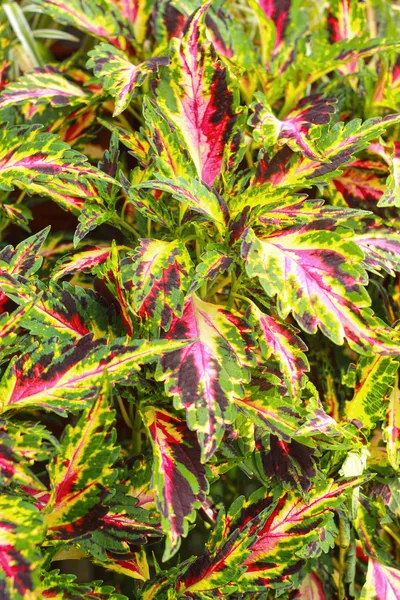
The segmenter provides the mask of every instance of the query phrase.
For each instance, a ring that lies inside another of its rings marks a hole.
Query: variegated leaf
[[[96,266],[103,263],[109,257],[110,251],[110,247],[94,247],[89,250],[74,253],[71,257],[67,255],[58,261],[55,268],[52,272],[52,279],[57,280],[67,275],[79,272],[89,272]]]
[[[219,275],[231,270],[234,265],[233,259],[225,254],[221,249],[217,248],[206,251],[200,258],[201,260],[196,267],[196,271],[189,289],[189,293],[196,291],[206,282],[214,279]]]
[[[126,49],[129,45],[129,40],[133,38],[130,29],[115,4],[110,0],[67,0],[34,0],[34,3],[39,7],[41,11],[50,16],[55,20],[65,25],[74,27],[97,38],[102,39],[110,43],[119,48]]]
[[[386,182],[386,188],[382,196],[377,205],[379,207],[400,206],[400,142],[394,142],[394,146],[390,169],[390,174]]]
[[[267,477],[271,477],[275,476],[280,484],[285,489],[295,489],[301,493],[307,493],[312,485],[312,480],[316,478],[317,473],[315,461],[315,450],[294,440],[287,442],[274,435],[269,435],[269,445],[267,445],[264,437],[260,436],[256,443],[257,447],[261,454],[261,458],[264,472]]]
[[[398,471],[400,467],[400,393],[397,376],[394,381],[393,389],[391,391],[386,409],[386,421],[385,426],[383,429],[383,439],[385,440],[388,458],[389,462],[395,471]]]
[[[178,129],[170,122],[155,103],[149,101],[145,98],[143,104],[143,114],[147,125],[151,133],[149,137],[150,142],[157,156],[155,163],[158,172],[162,174],[165,178],[174,179],[177,177],[182,177],[190,180],[196,178],[197,174],[195,165],[188,152],[183,145]]]
[[[400,572],[398,569],[384,565],[372,559],[369,559],[368,564],[367,579],[360,596],[360,600],[400,600]]]
[[[366,269],[379,274],[383,270],[394,277],[396,271],[400,271],[400,240],[399,233],[395,230],[382,227],[371,227],[364,233],[355,234],[351,239],[364,251],[364,264]]]
[[[251,351],[253,344],[247,323],[235,314],[220,307],[203,301],[194,294],[186,300],[182,317],[173,319],[170,330],[163,336],[168,340],[184,339],[193,340],[186,348],[162,357],[157,377],[165,382],[167,392],[175,396],[175,407],[186,409],[189,428],[197,432],[202,451],[202,461],[207,460],[213,455],[221,440],[226,423],[231,423],[234,416],[234,399],[243,397],[243,383],[248,381],[247,367],[253,363]]]
[[[34,474],[28,466],[32,461],[27,460],[26,452],[22,453],[12,437],[16,432],[12,427],[8,427],[7,421],[0,421],[0,487],[7,486],[11,484],[25,486],[39,490],[45,490],[46,488]]]
[[[345,492],[362,483],[362,478],[353,478],[343,482],[328,481],[318,485],[310,490],[308,500],[304,501],[294,492],[289,492],[280,497],[278,501],[274,501],[263,518],[263,524],[256,534],[256,540],[251,546],[251,553],[244,563],[247,570],[238,581],[248,589],[261,590],[268,582],[268,586],[275,587],[301,569],[306,559],[328,551],[333,544],[336,529],[333,519],[333,511],[345,501]],[[248,507],[251,515],[257,515],[258,510],[257,503]],[[259,516],[255,516],[253,520],[258,521]],[[263,509],[263,500],[259,502]]]
[[[296,595],[293,597],[297,600],[328,600],[328,599],[324,591],[324,588],[321,579],[315,571],[310,571],[303,579],[300,586],[297,591]]]
[[[88,53],[91,58],[87,64],[87,68],[92,68],[94,73],[100,80],[104,90],[108,92],[115,100],[115,106],[113,115],[117,116],[127,108],[136,89],[143,84],[149,73],[156,71],[160,65],[168,65],[168,57],[154,57],[146,61],[136,65],[131,62],[126,54],[114,46],[106,43],[101,43]]]
[[[58,453],[49,466],[51,494],[44,512],[49,533],[57,538],[67,539],[75,536],[76,523],[92,510],[94,506],[100,502],[108,492],[117,474],[116,470],[112,468],[120,450],[114,445],[116,440],[115,421],[115,411],[110,410],[110,388],[108,380],[104,378],[96,400],[91,408],[84,411],[75,426],[67,426]]]
[[[193,267],[190,257],[183,243],[179,241],[165,242],[160,240],[142,239],[135,253],[126,257],[122,262],[122,278],[123,284],[129,295],[133,308],[144,321],[152,322],[158,328],[169,329],[172,318],[181,316],[183,308],[184,292],[188,288]]]
[[[181,40],[171,39],[170,67],[163,75],[157,89],[157,101],[165,115],[181,132],[189,152],[197,168],[198,177],[211,186],[220,174],[223,160],[224,148],[229,142],[236,118],[236,110],[237,100],[228,78],[228,71],[218,59],[211,43],[207,41],[205,33],[204,16],[210,4],[205,4],[192,15],[187,23]]]
[[[400,347],[393,332],[369,310],[370,300],[364,287],[368,280],[362,265],[363,255],[355,243],[348,239],[346,230],[324,231],[323,224],[318,221],[307,226],[288,229],[260,239],[250,229],[244,238],[242,246],[242,255],[246,262],[246,269],[249,277],[257,277],[268,295],[278,297],[277,304],[280,317],[285,318],[291,311],[301,327],[308,333],[315,333],[318,327],[330,339],[337,344],[342,344],[345,338],[357,351],[364,352],[373,349],[383,354],[398,354]]]
[[[126,596],[115,592],[113,587],[109,586],[102,586],[102,582],[84,583],[76,583],[76,576],[62,573],[58,570],[54,570],[44,574],[41,585],[41,598],[45,599],[60,600],[86,600],[89,598],[96,600],[127,600]]]
[[[141,340],[131,341],[121,338],[108,343],[106,339],[93,340],[90,333],[78,340],[76,344],[60,345],[57,340],[51,339],[36,346],[30,347],[27,352],[20,357],[12,360],[0,382],[2,411],[26,408],[40,408],[53,411],[62,415],[69,411],[77,411],[87,408],[98,392],[98,386],[106,368],[114,382],[123,381],[139,370],[139,365],[154,361],[170,351],[172,352],[187,345],[189,341],[173,340],[161,340],[150,342]]]
[[[281,439],[287,442],[294,436],[301,423],[301,413],[287,400],[277,395],[274,390],[269,393],[263,390],[252,391],[251,389],[243,398],[236,399],[236,405],[240,412],[246,415],[252,422],[263,430],[267,430]]]
[[[56,107],[68,106],[72,107],[84,103],[88,102],[89,98],[85,90],[74,82],[68,80],[63,73],[53,67],[49,66],[37,69],[21,77],[16,81],[9,84],[3,91],[0,96],[0,109],[9,106],[16,104],[30,103],[30,110],[34,107],[44,104],[49,104]]]
[[[32,193],[45,194],[60,203],[62,207],[73,212],[79,212],[84,202],[84,198],[91,197],[97,197],[99,193],[96,183],[106,182],[117,183],[112,178],[89,164],[84,156],[73,150],[66,144],[53,135],[42,132],[40,125],[27,126],[7,127],[3,124],[0,128],[0,189],[11,191],[15,185]]]
[[[309,187],[314,184],[324,183],[330,178],[339,176],[342,167],[352,160],[354,154],[366,148],[370,142],[383,133],[386,128],[399,122],[400,115],[389,115],[382,118],[374,118],[361,123],[360,119],[355,119],[345,124],[339,122],[335,124],[326,132],[321,137],[317,147],[318,151],[324,156],[325,162],[321,163],[315,160],[295,154],[288,148],[284,148],[272,157],[266,154],[258,164],[253,183],[258,184],[269,182],[275,186],[290,187]]]
[[[219,232],[224,234],[228,214],[228,210],[225,202],[221,196],[211,187],[194,179],[189,181],[181,177],[177,177],[173,180],[165,178],[162,180],[154,180],[137,184],[133,187],[139,189],[152,189],[161,190],[169,193],[180,201],[184,208],[189,208],[205,216],[206,219],[214,222]]]
[[[1,516],[0,523],[0,596],[5,600],[38,600],[42,597],[39,588],[39,569],[42,559],[38,546],[42,543],[44,536],[44,526],[43,519],[35,507],[19,497],[2,494],[0,498],[0,512]]]
[[[354,382],[348,381],[348,385],[353,382],[354,392],[352,400],[348,401],[345,406],[345,416],[350,420],[367,429],[373,428],[376,423],[384,417],[386,407],[385,402],[389,400],[393,392],[392,389],[396,382],[396,374],[399,367],[399,362],[391,357],[375,355],[360,358],[352,375]]]
[[[248,312],[248,319],[254,327],[263,355],[268,359],[272,354],[279,363],[291,396],[295,397],[299,397],[305,378],[305,373],[309,370],[309,366],[307,358],[304,352],[308,350],[303,341],[296,335],[298,331],[289,325],[269,315],[264,313],[253,303],[251,303]]]
[[[164,554],[164,560],[168,559],[179,550],[181,536],[187,537],[189,522],[193,522],[196,514],[195,510],[204,502],[208,491],[208,484],[205,474],[205,468],[200,462],[201,451],[196,436],[188,430],[185,422],[173,416],[166,411],[149,407],[144,410],[144,421],[150,432],[153,446],[154,458],[153,478],[152,482],[157,494],[157,504],[162,515],[163,529],[167,536],[167,542]]]
[[[314,143],[320,135],[312,127],[329,123],[333,112],[336,99],[324,98],[319,93],[306,97],[299,101],[296,107],[282,120],[275,117],[263,94],[256,95],[258,102],[252,105],[254,112],[248,123],[255,128],[253,134],[255,142],[261,142],[265,148],[273,146],[277,143],[281,145],[285,143],[295,152],[301,152],[311,160],[324,161],[323,157],[317,150]]]

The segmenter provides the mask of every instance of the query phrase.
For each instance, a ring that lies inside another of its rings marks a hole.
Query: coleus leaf
[[[201,451],[196,435],[188,430],[185,422],[164,411],[150,407],[145,409],[143,413],[144,421],[150,432],[153,447],[154,457],[153,485],[157,494],[157,504],[162,515],[163,530],[167,535],[167,542],[164,554],[164,560],[168,559],[178,551],[180,544],[180,538],[187,535],[189,522],[193,522],[195,515],[195,508],[200,506],[205,500],[208,489],[208,484],[205,474],[205,467],[200,462]]]
[[[152,185],[146,185],[143,183],[138,183],[137,179],[141,182],[142,180],[142,175],[137,169],[133,171],[132,184],[129,181],[121,172],[120,178],[123,189],[128,198],[138,212],[147,218],[160,224],[165,227],[174,227],[175,223],[174,219],[161,198],[156,199],[154,194],[152,192],[145,194],[139,189],[138,191],[136,188],[145,187],[153,189]]]
[[[143,104],[143,115],[150,131],[149,140],[157,156],[155,163],[157,171],[167,178],[172,179],[176,177],[181,177],[194,180],[197,176],[196,168],[188,152],[185,148],[179,135],[179,131],[166,117],[155,102],[150,102],[145,98]]]
[[[384,418],[385,400],[388,401],[391,395],[393,387],[396,381],[396,374],[399,367],[399,362],[392,357],[375,355],[371,356],[360,357],[356,366],[349,372],[351,377],[347,379],[347,384],[354,388],[354,394],[352,399],[346,403],[344,412],[347,419],[352,421],[367,429],[371,429],[376,423],[380,419]]]
[[[291,312],[301,327],[308,333],[315,333],[317,326],[330,339],[337,344],[343,344],[344,337],[357,351],[364,352],[373,349],[382,353],[398,353],[398,344],[389,338],[394,334],[383,322],[376,318],[368,307],[370,303],[369,297],[363,286],[368,282],[362,263],[363,255],[356,245],[348,239],[345,231],[324,231],[322,222],[317,222],[308,225],[276,232],[268,237],[260,239],[249,229],[243,238],[242,255],[246,262],[247,273],[251,278],[257,276],[266,293],[270,296],[278,295],[277,307],[280,315],[284,319]]]
[[[249,327],[243,319],[217,305],[204,302],[194,294],[186,300],[182,316],[173,319],[170,330],[164,334],[165,340],[194,339],[183,351],[172,352],[170,356],[163,356],[157,370],[159,380],[165,381],[166,391],[174,396],[176,408],[186,408],[189,429],[197,431],[202,453],[202,461],[208,460],[214,453],[221,440],[226,423],[231,423],[234,416],[234,399],[243,397],[243,383],[248,381],[247,367],[253,363],[251,352],[253,343],[249,333]]]
[[[76,582],[76,576],[62,573],[58,570],[54,570],[44,574],[41,584],[41,597],[45,599],[60,600],[87,600],[87,598],[91,598],[99,600],[127,600],[126,596],[115,592],[113,587],[109,586],[102,586],[102,581],[96,581],[89,583],[80,584]]]
[[[382,503],[375,502],[361,493],[357,497],[356,515],[353,524],[358,537],[361,543],[365,555],[379,561],[384,563],[391,560],[391,556],[389,551],[390,547],[388,543],[382,537],[380,528],[382,522],[385,518],[385,511]]]
[[[186,24],[182,40],[172,39],[170,44],[171,52],[169,69],[163,73],[157,89],[157,102],[166,116],[181,132],[189,152],[196,166],[199,178],[209,185],[213,185],[221,170],[225,145],[229,143],[236,117],[237,99],[228,78],[228,71],[218,59],[211,43],[206,40],[204,16],[210,4],[205,4],[192,15]]]
[[[79,272],[89,272],[96,266],[106,261],[110,253],[110,247],[94,247],[88,250],[74,253],[71,257],[67,255],[58,261],[55,268],[52,272],[51,277],[55,281],[65,276]]]
[[[235,403],[239,411],[246,415],[253,423],[265,431],[269,431],[277,436],[281,439],[287,442],[294,436],[301,422],[301,415],[295,407],[287,400],[277,395],[274,389],[271,394],[262,389],[258,390],[250,390],[243,398],[236,399]]]
[[[167,65],[169,61],[167,57],[154,57],[137,65],[131,62],[126,54],[111,44],[101,43],[87,54],[91,57],[87,64],[87,68],[92,68],[96,77],[100,79],[104,90],[108,92],[115,100],[115,107],[113,116],[117,116],[127,108],[136,89],[143,84],[149,73],[156,71],[160,65]]]
[[[104,562],[95,558],[91,560],[94,564],[104,568],[140,581],[147,581],[149,578],[149,568],[148,566],[145,552],[143,550],[140,552],[131,552],[127,554],[120,555],[111,553],[112,552],[107,553]]]
[[[253,183],[260,184],[268,181],[276,186],[289,187],[304,187],[319,183],[324,183],[327,179],[339,175],[342,167],[353,159],[353,155],[368,146],[369,142],[376,138],[384,132],[386,128],[396,124],[400,119],[399,115],[389,115],[385,117],[369,119],[363,123],[357,118],[344,125],[340,122],[335,124],[321,136],[320,141],[317,146],[319,152],[324,156],[325,162],[321,162],[305,157],[301,157],[297,154],[293,155],[292,151],[288,148],[283,148],[271,159],[267,154],[258,164]]]
[[[47,195],[60,203],[63,208],[77,212],[83,203],[83,198],[97,196],[99,193],[95,185],[95,181],[115,182],[112,178],[88,164],[85,157],[73,150],[54,135],[42,132],[40,125],[8,127],[3,124],[0,128],[0,189],[8,191],[12,190],[14,185],[26,190],[30,193],[38,193]]]
[[[39,569],[42,559],[38,546],[44,540],[44,528],[43,519],[35,507],[17,496],[2,494],[0,498],[0,512],[1,516],[0,525],[0,595],[5,600],[25,600],[26,598],[39,599]]]
[[[9,433],[6,421],[0,421],[0,487],[11,485],[11,483],[30,487],[43,491],[45,487],[29,468],[29,463],[26,459],[18,450],[12,436],[13,432],[12,427]]]
[[[289,492],[273,503],[272,508],[267,511],[268,517],[258,531],[256,540],[251,546],[251,553],[244,563],[247,567],[247,571],[241,576],[240,583],[245,583],[247,589],[262,590],[266,584],[272,587],[278,587],[302,568],[305,559],[318,556],[323,552],[327,552],[332,545],[336,529],[333,519],[333,511],[342,504],[345,498],[344,492],[362,483],[362,478],[354,478],[338,483],[327,481],[315,486],[310,490],[308,502],[303,500],[294,492]],[[252,515],[257,514],[257,503],[248,507]]]
[[[364,262],[365,268],[375,273],[379,273],[383,270],[394,277],[396,271],[400,271],[400,246],[399,235],[397,231],[392,229],[381,227],[371,227],[364,233],[355,234],[351,239],[364,251]]]
[[[41,247],[45,241],[50,230],[50,226],[29,237],[24,240],[14,248],[10,245],[4,247],[0,252],[0,272],[4,271],[10,274],[17,274],[27,277],[35,273],[41,266],[43,258],[40,254]]]
[[[204,183],[199,182],[195,179],[189,181],[181,177],[177,177],[173,180],[165,178],[162,180],[154,180],[137,184],[134,187],[138,189],[157,189],[168,192],[179,200],[183,205],[203,215],[214,223],[220,233],[225,233],[228,210],[225,202],[221,196],[212,188]]]
[[[225,254],[223,250],[217,248],[206,251],[200,258],[200,261],[196,267],[196,271],[189,289],[189,294],[197,290],[206,282],[213,279],[227,271],[230,271],[234,264],[233,259]]]
[[[116,5],[109,0],[87,0],[83,3],[79,0],[69,0],[66,2],[63,0],[34,0],[34,3],[39,7],[41,11],[50,16],[55,20],[66,25],[72,26],[99,39],[103,39],[108,42],[119,48],[125,49],[129,44],[129,40],[132,39],[132,34]]]
[[[293,110],[282,120],[276,118],[267,103],[264,94],[257,94],[257,102],[252,106],[254,113],[249,120],[249,124],[254,127],[253,135],[254,141],[263,143],[266,148],[274,145],[286,143],[294,151],[300,151],[307,157],[313,160],[323,161],[324,159],[317,150],[313,141],[319,137],[313,129],[313,136],[310,131],[314,125],[323,125],[329,123],[331,116],[335,109],[333,105],[337,99],[325,98],[320,94],[315,94],[301,99]]]
[[[257,448],[261,453],[261,457],[264,470],[266,476],[271,477],[275,476],[284,489],[296,489],[301,493],[307,493],[312,485],[312,480],[316,478],[317,472],[315,462],[315,449],[309,447],[294,440],[287,442],[274,435],[269,435],[269,448],[263,435],[256,440]]]
[[[262,352],[266,359],[273,355],[279,363],[291,396],[295,397],[299,397],[305,378],[305,374],[309,369],[308,359],[304,353],[307,349],[306,344],[295,334],[299,331],[289,325],[269,315],[264,313],[252,302],[249,307],[247,314],[248,321],[255,327],[256,335]]]
[[[366,21],[366,15],[365,6],[356,2],[349,0],[334,0],[329,3],[327,23],[329,34],[329,38],[332,43],[355,38],[362,37],[365,31]],[[357,59],[347,64],[341,66],[337,69],[345,76],[351,73],[355,73],[357,69]]]
[[[32,105],[36,106],[44,104],[49,104],[54,107],[73,106],[88,102],[89,97],[85,90],[74,82],[69,81],[64,74],[54,67],[47,66],[35,70],[19,78],[18,80],[7,85],[0,96],[0,109],[5,107],[28,102]]]
[[[188,288],[193,268],[191,260],[184,244],[180,241],[166,242],[160,240],[140,239],[140,245],[133,255],[127,256],[122,262],[122,279],[124,287],[128,292],[133,308],[142,319],[151,321],[158,328],[169,329],[173,316],[178,317],[182,314],[185,290]]]
[[[6,355],[15,353],[17,347],[17,342],[19,335],[19,330],[22,326],[27,315],[34,305],[34,300],[32,302],[26,305],[10,314],[6,313],[0,315],[0,362]],[[0,280],[1,282],[1,275]]]
[[[294,492],[287,492],[282,495],[266,496],[264,487],[254,493],[247,502],[243,503],[243,497],[236,500],[226,517],[221,519],[217,525],[211,550],[196,559],[189,567],[185,573],[178,578],[177,586],[182,595],[186,590],[189,594],[205,591],[217,593],[228,584],[236,584],[234,588],[247,593],[254,591],[265,591],[266,585],[270,588],[290,586],[290,577],[304,566],[305,559],[326,552],[333,543],[336,528],[333,521],[333,511],[344,502],[344,491],[362,483],[362,478],[354,478],[341,483],[326,482],[311,490],[309,502],[305,502]],[[239,565],[243,565],[247,570],[242,569]]]
[[[377,205],[379,207],[400,206],[400,142],[394,142],[394,146],[392,159],[390,169],[390,174],[386,182],[385,190]]]
[[[290,16],[291,0],[260,0],[259,4],[265,15],[269,19],[274,23],[275,29],[275,35],[274,50],[276,51],[281,45],[283,41],[285,32],[290,22]]]
[[[392,567],[386,566],[372,559],[369,559],[368,564],[367,579],[361,593],[360,600],[399,600],[400,596],[400,571]]]
[[[339,174],[332,179],[332,183],[336,191],[347,205],[354,206],[357,202],[364,207],[366,202],[375,207],[376,201],[380,199],[385,190],[385,178],[386,170],[383,164],[373,161],[354,161]],[[371,205],[367,204],[368,208]]]
[[[188,342],[180,340],[161,340],[150,342],[141,340],[131,341],[121,338],[108,343],[106,339],[93,340],[91,333],[78,340],[76,344],[61,345],[53,338],[38,345],[30,347],[24,355],[11,361],[0,383],[2,410],[39,407],[63,415],[68,411],[83,410],[97,394],[99,383],[106,368],[114,382],[125,380],[139,369],[139,365],[157,360],[161,355],[185,346]]]
[[[75,426],[68,425],[64,433],[58,453],[48,467],[50,479],[51,493],[49,500],[44,512],[48,530],[57,537],[61,536],[64,540],[75,536],[74,523],[83,517],[108,493],[117,473],[112,467],[118,455],[119,451],[115,444],[116,439],[115,422],[115,411],[110,410],[110,388],[109,383],[105,377],[102,382],[97,398],[92,407],[84,411]]]
[[[4,275],[0,273],[0,285],[3,290],[12,300],[26,309],[27,314],[22,316],[21,325],[30,331],[34,335],[49,338],[56,336],[65,341],[76,340],[92,332],[97,334],[101,327],[91,328],[93,321],[102,314],[98,309],[98,300],[92,290],[86,290],[66,284],[61,288],[53,283],[48,290],[41,290],[34,285],[29,285],[28,281],[21,277],[13,277],[9,275]]]
[[[115,241],[113,240],[109,257],[107,258],[105,262],[98,266],[93,270],[94,274],[103,281],[108,289],[116,300],[119,308],[123,323],[129,336],[133,336],[133,324],[131,311],[123,285],[119,253]]]
[[[389,396],[386,412],[385,426],[383,429],[383,438],[386,443],[387,454],[389,462],[395,471],[398,471],[400,467],[400,392],[398,384],[398,377],[396,377],[392,390]]]
[[[299,600],[327,600],[327,596],[326,596],[322,582],[320,578],[315,571],[310,571],[303,579],[294,598],[294,599]]]

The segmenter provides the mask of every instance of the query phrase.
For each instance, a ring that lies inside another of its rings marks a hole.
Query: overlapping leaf
[[[183,38],[179,41],[175,39],[171,40],[170,68],[164,73],[157,90],[157,101],[165,115],[181,132],[189,152],[196,166],[199,178],[211,186],[221,171],[225,146],[229,143],[236,118],[236,100],[228,78],[228,71],[217,58],[213,45],[206,40],[204,24],[204,13],[209,8],[207,4],[192,15],[186,26]]]
[[[129,45],[129,41],[132,37],[131,32],[120,12],[115,4],[110,0],[68,0],[68,2],[61,0],[35,0],[35,4],[45,13],[52,17],[53,19],[62,23],[76,28],[97,38],[103,39],[119,48],[125,49]]]
[[[324,157],[324,163],[305,157],[300,157],[288,148],[284,148],[272,157],[266,155],[258,164],[253,183],[264,183],[269,181],[276,186],[289,187],[309,187],[313,184],[323,182],[332,177],[340,174],[340,169],[350,161],[355,153],[367,147],[369,142],[383,133],[386,128],[396,124],[400,117],[396,115],[389,115],[382,118],[373,118],[362,123],[358,118],[346,124],[336,123],[322,136],[320,142],[317,146],[318,150]]]
[[[35,507],[17,496],[2,494],[0,498],[0,511],[1,515],[0,526],[0,593],[4,600],[24,600],[28,598],[35,600],[40,598],[39,585],[39,568],[42,559],[38,547],[44,537],[44,527],[43,520]]]
[[[277,304],[280,315],[284,318],[291,312],[301,327],[308,333],[315,333],[317,327],[335,343],[342,344],[345,337],[349,344],[361,352],[373,348],[382,353],[398,353],[400,345],[390,339],[392,333],[368,308],[370,300],[363,286],[367,283],[367,277],[361,263],[363,256],[358,247],[348,239],[345,231],[324,231],[322,223],[317,222],[306,226],[284,230],[262,239],[256,237],[253,232],[248,231],[242,243],[242,254],[246,262],[246,270],[250,277],[257,277],[268,295],[273,296],[277,295]]]
[[[292,150],[302,152],[308,159],[320,161],[324,160],[317,150],[312,140],[318,139],[319,135],[314,131],[312,136],[310,131],[314,125],[321,125],[329,123],[331,116],[334,111],[334,103],[336,99],[328,98],[324,99],[320,94],[304,97],[297,105],[282,121],[275,117],[271,109],[266,102],[265,96],[261,95],[256,96],[258,101],[253,107],[254,113],[249,121],[254,128],[253,137],[256,142],[261,141],[266,148],[279,144],[287,143]]]
[[[36,106],[43,104],[49,104],[56,107],[69,106],[74,106],[88,101],[89,97],[82,87],[68,80],[63,73],[53,67],[49,66],[37,69],[30,73],[21,77],[17,81],[10,83],[0,95],[0,109],[5,107],[28,102]]]
[[[148,60],[137,65],[133,64],[123,52],[109,44],[101,43],[93,50],[88,53],[91,57],[87,64],[87,68],[93,68],[94,73],[101,81],[104,90],[108,92],[115,100],[114,116],[118,115],[127,108],[136,89],[142,85],[149,73],[156,71],[158,66],[168,64],[168,59],[165,57],[155,57]]]
[[[296,335],[297,330],[290,326],[261,311],[253,302],[249,309],[249,316],[257,332],[257,338],[265,358],[269,358],[272,354],[280,364],[287,385],[291,395],[297,397],[300,393],[301,388],[305,378],[304,375],[309,369],[308,361],[304,353],[308,349],[302,340]]]
[[[145,320],[151,320],[155,326],[168,330],[174,316],[178,318],[182,314],[185,291],[189,285],[192,266],[190,257],[183,243],[179,241],[169,242],[147,239],[141,239],[140,245],[135,254],[124,259],[122,265],[122,276],[124,288],[128,290],[132,305],[137,314]]]
[[[14,185],[26,190],[30,193],[39,193],[51,197],[68,210],[77,212],[83,204],[83,199],[89,197],[97,197],[99,193],[95,182],[115,182],[111,178],[88,163],[85,157],[73,150],[67,145],[51,134],[43,133],[38,125],[29,126],[6,127],[4,123],[0,128],[0,189],[11,190]]]
[[[204,467],[200,462],[201,451],[195,434],[189,431],[184,421],[180,420],[165,411],[150,407],[144,411],[145,422],[151,434],[155,461],[152,480],[157,494],[157,504],[163,517],[163,527],[168,539],[164,555],[165,560],[171,556],[178,550],[180,543],[180,536],[186,536],[188,532],[188,523],[193,522],[195,515],[195,508],[200,506],[204,502],[208,488]]]
[[[354,393],[353,397],[345,406],[345,414],[348,419],[353,421],[370,430],[378,420],[383,418],[385,407],[385,401],[389,401],[392,393],[392,389],[396,381],[396,374],[399,367],[399,363],[391,357],[375,355],[360,358],[354,371],[350,371],[351,377],[355,381],[348,380],[348,385],[351,384],[354,389]]]
[[[318,575],[315,571],[311,571],[310,573],[306,574],[294,598],[300,600],[327,600],[327,597],[324,591],[323,585],[321,580]]]
[[[398,569],[384,565],[370,558],[368,564],[367,579],[361,593],[360,600],[398,600],[400,597],[400,572]]]
[[[160,340],[152,342],[140,341],[127,341],[123,338],[115,340],[109,345],[105,339],[94,340],[90,334],[78,340],[76,344],[60,345],[57,340],[51,339],[36,346],[30,347],[27,352],[20,357],[12,360],[0,382],[2,405],[2,411],[19,408],[41,408],[63,414],[70,410],[81,410],[86,408],[98,391],[98,386],[106,368],[114,382],[124,380],[138,371],[140,365],[157,360],[160,356],[184,346],[189,342],[177,340]]]
[[[398,471],[400,466],[400,391],[398,385],[398,379],[396,378],[393,383],[393,388],[388,399],[388,404],[386,408],[386,423],[383,432],[383,436],[386,443],[387,453],[389,462],[395,471]]]
[[[195,339],[187,347],[162,358],[158,374],[160,379],[165,381],[167,392],[175,396],[176,407],[186,409],[189,428],[196,431],[202,448],[202,461],[210,458],[218,446],[223,434],[225,423],[231,423],[234,415],[234,399],[243,397],[243,383],[248,381],[247,366],[252,364],[252,341],[249,334],[249,327],[241,318],[217,305],[204,302],[194,294],[186,300],[182,317],[173,319],[170,330],[164,335],[167,340],[186,339]]]
[[[114,428],[115,420],[115,412],[110,409],[110,393],[109,384],[106,379],[102,384],[98,397],[91,408],[84,411],[75,426],[67,426],[58,454],[49,465],[49,471],[51,490],[50,498],[45,510],[46,523],[50,531],[58,537],[66,538],[74,537],[76,522],[90,512],[93,508],[107,493],[117,473],[111,468],[118,455],[118,449],[115,445],[116,433]]]

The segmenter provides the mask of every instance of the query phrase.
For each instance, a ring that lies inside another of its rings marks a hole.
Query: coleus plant
[[[0,8],[0,371],[0,597],[6,599],[213,599],[394,600],[400,598],[400,395],[398,377],[400,293],[400,83],[399,8],[387,0],[330,0],[325,4],[284,0],[217,0],[203,4],[196,0],[37,0],[3,3]],[[66,558],[85,561],[87,576],[77,581]]]

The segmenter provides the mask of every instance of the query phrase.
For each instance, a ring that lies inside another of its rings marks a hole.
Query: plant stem
[[[122,399],[118,394],[117,399],[119,406],[123,419],[127,426],[131,429],[133,429],[133,425],[131,420],[127,412],[124,404]]]
[[[231,276],[230,274],[223,279],[223,280],[218,282],[212,286],[207,295],[211,297],[216,294],[219,290],[228,285],[231,280]]]
[[[132,451],[134,455],[140,454],[142,441],[141,438],[141,432],[142,420],[138,406],[136,409],[132,430]]]

